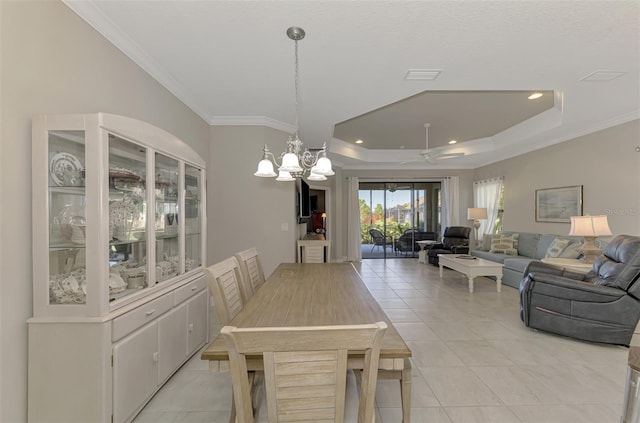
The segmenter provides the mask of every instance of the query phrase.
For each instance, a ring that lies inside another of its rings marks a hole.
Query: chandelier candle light
[[[302,148],[302,143],[298,135],[299,96],[298,41],[305,37],[305,31],[298,27],[289,27],[286,32],[288,37],[294,41],[295,71],[295,99],[296,111],[295,134],[288,139],[286,152],[280,156],[281,165],[279,165],[274,155],[269,150],[266,143],[263,150],[263,156],[254,175],[260,177],[277,177],[275,181],[294,181],[308,173],[307,180],[318,181],[325,181],[326,177],[334,175],[331,162],[326,155],[326,142],[322,148],[313,152]],[[274,163],[279,169],[278,175],[274,171]]]
[[[608,225],[608,220],[606,215],[588,216],[570,216],[571,224],[569,235],[584,237],[585,241],[580,251],[583,255],[582,261],[586,263],[594,263],[596,257],[602,253],[602,250],[595,245],[595,239],[600,236],[611,236],[612,233]]]

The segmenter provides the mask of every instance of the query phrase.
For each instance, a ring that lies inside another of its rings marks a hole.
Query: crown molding
[[[165,88],[169,91],[205,121],[209,120],[205,108],[197,101],[186,93],[177,80],[167,73],[162,71],[162,67],[157,64],[153,58],[146,54],[142,48],[129,37],[110,19],[96,6],[94,1],[88,0],[60,0],[69,8],[135,63]]]
[[[209,122],[210,125],[215,126],[263,126],[289,133],[294,133],[296,129],[294,125],[279,121],[275,119],[264,116],[214,116]]]

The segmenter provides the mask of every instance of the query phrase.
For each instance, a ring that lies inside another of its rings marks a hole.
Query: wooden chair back
[[[268,421],[272,423],[287,421],[344,422],[346,380],[348,350],[364,353],[364,367],[362,375],[358,413],[358,423],[372,423],[375,410],[374,403],[382,338],[387,326],[383,321],[373,324],[359,325],[265,328],[239,328],[227,326],[222,328],[221,333],[228,345],[234,398],[238,421],[249,423],[254,422],[247,366],[247,356],[263,354]]]
[[[244,303],[243,295],[241,291],[244,284],[238,263],[235,257],[230,257],[205,269],[217,313],[221,324],[226,325],[242,310]]]
[[[245,283],[247,292],[251,297],[265,281],[264,271],[256,248],[250,248],[235,254],[235,256],[239,263],[243,275],[243,279]]]

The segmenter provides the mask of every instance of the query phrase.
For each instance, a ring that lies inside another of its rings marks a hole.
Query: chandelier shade
[[[314,169],[311,169],[309,177],[307,179],[311,181],[323,181],[327,180],[326,176],[323,175],[315,172]]]
[[[292,152],[287,152],[282,158],[282,164],[279,169],[283,171],[290,172],[301,172],[304,170],[300,167],[299,163],[298,156]]]
[[[326,155],[326,142],[321,149],[312,151],[302,148],[302,142],[298,137],[299,95],[298,83],[299,79],[298,60],[298,41],[305,37],[305,31],[298,27],[289,27],[287,31],[287,36],[294,41],[295,71],[295,100],[296,112],[295,135],[288,138],[286,152],[280,155],[280,165],[265,144],[262,158],[254,175],[260,177],[276,177],[276,181],[294,181],[307,175],[309,180],[319,181],[326,180],[326,176],[335,175],[330,159]],[[278,175],[274,170],[274,164],[278,169]]]
[[[281,168],[276,179],[276,181],[294,181],[297,179],[293,177],[290,172],[286,171]]]
[[[263,159],[259,162],[257,171],[253,175],[260,177],[273,177],[277,176],[274,170],[272,161],[268,159],[267,154],[271,154],[265,144],[264,150]]]

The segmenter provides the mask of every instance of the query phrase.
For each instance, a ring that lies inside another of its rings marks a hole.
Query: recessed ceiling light
[[[528,99],[531,100],[537,99],[543,96],[543,93],[539,92],[535,92],[528,96]]]
[[[364,141],[361,139],[359,139],[354,142],[357,144],[362,144]]]
[[[456,144],[457,142],[457,140],[453,139],[449,141],[448,144]]]

